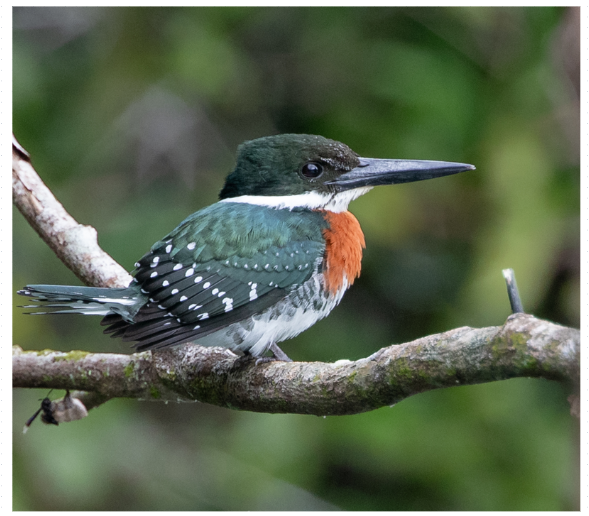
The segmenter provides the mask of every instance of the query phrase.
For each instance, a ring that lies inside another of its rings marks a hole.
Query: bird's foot
[[[293,362],[274,342],[267,348],[275,355],[271,357],[256,357],[247,352],[246,352],[235,360],[231,369],[234,371],[242,369],[249,365],[250,363],[254,362],[256,366],[261,364],[278,361],[281,362]]]
[[[248,353],[244,353],[244,354],[238,357],[233,363],[231,367],[232,372],[241,370],[245,368],[254,361],[256,357],[253,356]]]

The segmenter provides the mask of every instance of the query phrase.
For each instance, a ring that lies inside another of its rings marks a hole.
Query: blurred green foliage
[[[560,8],[14,8],[14,132],[49,187],[78,221],[96,227],[102,247],[130,271],[137,258],[188,214],[215,201],[240,141],[283,131],[320,134],[346,143],[363,156],[461,161],[476,164],[477,171],[435,181],[379,188],[351,204],[367,236],[363,274],[331,316],[283,347],[294,360],[358,359],[384,346],[460,326],[502,325],[510,310],[500,269],[514,267],[526,311],[568,325],[579,326],[579,11]],[[325,418],[235,412],[198,404],[171,405],[115,399],[82,421],[49,428],[36,422],[24,438],[20,429],[47,393],[21,390],[14,393],[14,510],[204,510],[208,509],[487,510],[569,510],[578,508],[578,426],[568,413],[567,391],[556,383],[523,379],[427,393],[364,415]],[[28,318],[15,309],[13,340],[24,348],[129,352],[126,344],[103,337],[97,320],[79,317]],[[79,283],[14,211],[14,289],[29,283]]]

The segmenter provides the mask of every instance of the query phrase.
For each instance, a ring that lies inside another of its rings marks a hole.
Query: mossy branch
[[[204,402],[235,409],[263,412],[329,415],[358,413],[397,403],[412,395],[438,388],[487,382],[519,377],[536,377],[563,382],[578,390],[579,380],[580,335],[578,330],[564,327],[523,314],[513,314],[503,326],[478,329],[460,328],[407,343],[386,347],[369,357],[354,362],[343,360],[335,363],[277,362],[236,367],[236,355],[224,348],[206,348],[189,344],[167,350],[126,355],[99,353],[43,351],[23,351],[18,345],[13,348],[13,387],[68,389],[89,408],[115,397]],[[129,274],[97,245],[95,229],[79,225],[64,209],[34,171],[26,151],[13,140],[13,201],[32,226],[72,271],[89,286],[125,287],[130,279]]]
[[[475,329],[465,327],[419,339],[409,343],[386,347],[367,358],[355,361],[342,360],[335,363],[305,362],[274,362],[235,368],[236,355],[225,349],[188,345],[155,353],[147,352],[128,355],[99,353],[39,351],[23,351],[16,346],[13,351],[13,379],[15,387],[32,387],[92,391],[105,398],[132,397],[144,399],[206,402],[223,407],[260,412],[329,415],[355,414],[394,404],[412,395],[437,388],[474,384],[518,377],[536,377],[577,385],[579,381],[580,331],[560,326],[522,313],[509,316],[504,326]]]

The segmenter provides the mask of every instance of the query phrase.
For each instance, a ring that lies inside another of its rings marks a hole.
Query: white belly
[[[231,325],[203,338],[192,341],[196,344],[209,347],[218,346],[226,347],[235,351],[248,352],[254,356],[262,356],[272,343],[277,343],[296,336],[329,314],[341,300],[345,291],[348,287],[348,280],[344,280],[343,285],[334,296],[325,294],[322,284],[324,277],[320,274],[316,274],[310,279],[277,304],[267,309],[263,312],[248,319]]]

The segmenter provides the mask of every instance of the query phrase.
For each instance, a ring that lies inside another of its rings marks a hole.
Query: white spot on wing
[[[233,308],[233,298],[227,298],[229,297],[225,298],[221,301],[225,304],[225,312],[228,312],[232,310]]]
[[[253,283],[251,286],[251,289],[249,293],[250,302],[255,300],[258,296],[257,295],[257,283]]]

